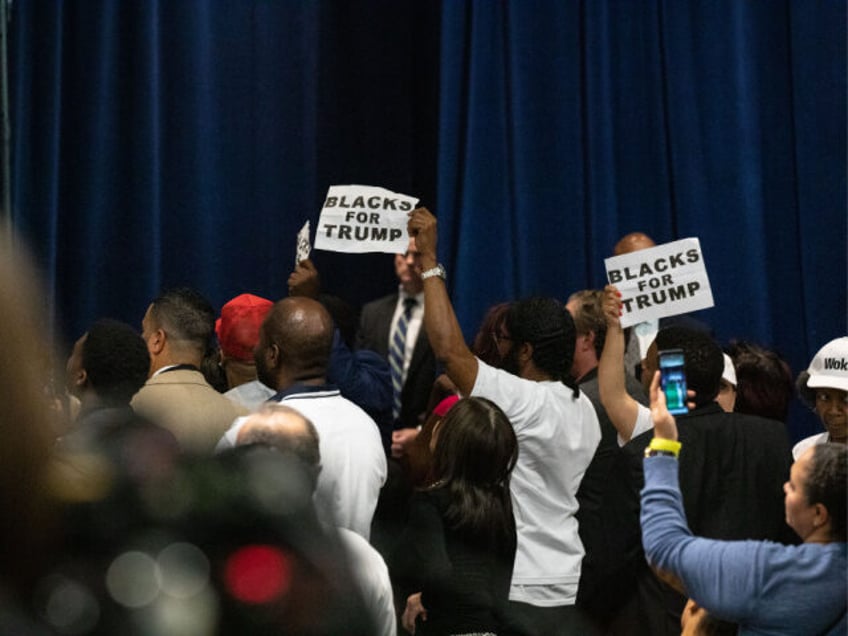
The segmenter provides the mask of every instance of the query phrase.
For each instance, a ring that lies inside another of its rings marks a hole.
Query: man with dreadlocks
[[[410,215],[408,230],[420,251],[425,298],[424,325],[435,355],[462,394],[488,398],[497,404],[510,419],[518,440],[519,452],[511,483],[518,542],[506,617],[507,633],[526,635],[591,634],[591,628],[575,602],[584,551],[578,533],[576,492],[600,440],[599,422],[590,400],[579,391],[570,374],[575,346],[575,325],[562,303],[550,298],[533,298],[512,303],[502,329],[492,334],[503,361],[502,369],[495,369],[475,357],[465,343],[444,283],[444,269],[436,260],[436,219],[427,209],[419,208]]]

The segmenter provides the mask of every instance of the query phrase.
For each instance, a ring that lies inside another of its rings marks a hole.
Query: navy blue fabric
[[[465,333],[471,333],[488,305],[536,291],[564,298],[573,291],[605,284],[603,262],[621,235],[641,229],[659,243],[691,236],[700,238],[716,305],[696,316],[711,325],[720,341],[744,337],[778,349],[799,372],[823,343],[846,332],[845,4],[788,2],[559,2],[536,1],[503,3],[453,2],[443,6],[440,172],[438,186],[442,257],[452,278],[452,292]],[[820,424],[796,405],[792,417],[795,437],[820,429]]]
[[[13,208],[15,223],[31,241],[44,268],[65,340],[76,338],[97,316],[111,315],[138,325],[149,302],[162,288],[186,283],[199,289],[218,307],[239,293],[250,292],[276,300],[286,295],[286,280],[294,265],[296,233],[307,219],[314,227],[328,186],[340,183],[375,184],[433,201],[435,188],[436,111],[438,64],[429,61],[437,47],[427,37],[437,37],[439,7],[392,0],[357,7],[347,3],[177,1],[73,0],[69,2],[14,3],[11,30],[11,82],[14,137]],[[395,283],[391,255],[354,256],[315,252],[315,262],[324,275],[325,290],[355,301],[383,293]]]
[[[779,0],[688,2],[669,0],[564,2],[560,0],[462,1],[269,2],[71,0],[14,3],[10,31],[14,222],[33,246],[49,283],[48,309],[56,313],[59,334],[69,342],[97,317],[107,315],[138,324],[150,299],[164,286],[189,283],[218,305],[244,291],[281,298],[294,258],[296,232],[307,218],[315,224],[328,185],[348,183],[379,185],[418,197],[440,217],[440,251],[462,327],[470,339],[489,304],[534,293],[558,296],[604,284],[603,260],[621,234],[641,229],[660,242],[691,236],[700,237],[717,307],[699,313],[723,342],[738,336],[780,349],[797,373],[824,342],[846,332],[846,3]],[[381,296],[395,284],[390,256],[314,253],[328,291],[358,303]],[[795,437],[813,431],[816,420],[796,414]]]

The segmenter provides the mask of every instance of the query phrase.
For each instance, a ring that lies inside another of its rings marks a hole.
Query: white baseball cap
[[[811,362],[807,371],[809,375],[807,386],[811,388],[832,388],[848,391],[848,335],[830,341],[819,350]]]
[[[723,353],[724,367],[721,378],[735,387],[737,386],[737,378],[733,361],[727,353]]]

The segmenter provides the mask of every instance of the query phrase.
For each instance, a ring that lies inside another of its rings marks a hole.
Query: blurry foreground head
[[[306,489],[310,492],[314,492],[321,467],[320,446],[319,435],[314,425],[310,420],[294,409],[283,404],[269,403],[248,417],[238,434],[236,442],[238,446],[258,445],[273,449],[289,461],[299,462],[303,469],[303,473],[308,479]]]
[[[87,505],[87,514],[78,515],[65,553],[39,587],[35,606],[58,633],[114,635],[218,636],[222,634],[272,635],[373,634],[373,627],[347,569],[345,557],[334,535],[323,530],[314,513],[310,481],[303,464],[271,448],[254,445],[238,447],[214,458],[190,458],[167,466],[140,484],[124,480],[120,493]]]
[[[20,243],[16,243],[14,254],[5,235],[0,235],[0,318],[2,361],[0,365],[0,505],[4,520],[0,525],[0,584],[16,591],[28,586],[42,564],[51,534],[51,507],[47,504],[46,479],[50,446],[53,440],[51,406],[43,390],[48,380],[44,376],[44,360],[53,360],[48,343],[50,330],[45,316],[38,311],[46,295]]]

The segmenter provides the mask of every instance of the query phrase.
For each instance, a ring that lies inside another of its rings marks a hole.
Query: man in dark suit
[[[639,560],[644,558],[638,547],[638,527],[630,537],[615,530],[619,520],[628,514],[633,503],[628,490],[622,483],[626,474],[626,457],[620,448],[623,443],[601,402],[599,392],[598,367],[606,337],[607,325],[603,310],[603,290],[583,290],[570,295],[566,307],[575,322],[576,340],[571,375],[590,400],[597,414],[601,433],[601,440],[577,491],[579,532],[586,553],[582,563],[577,603],[593,617],[600,629],[615,633],[620,610],[635,593],[635,575]],[[626,392],[639,403],[647,405],[648,399],[640,383],[627,373],[625,383]]]
[[[392,456],[399,457],[403,455],[405,447],[417,436],[418,428],[424,421],[431,390],[436,377],[436,362],[425,332],[421,327],[424,313],[424,298],[419,255],[413,238],[409,244],[409,248],[405,254],[396,254],[394,258],[395,269],[400,285],[396,292],[368,303],[362,308],[356,342],[356,349],[370,349],[385,357],[392,366],[393,355],[399,355],[396,359],[400,363],[392,374],[399,374],[400,387],[396,409],[393,413],[394,429],[392,440]],[[392,339],[403,342],[400,353],[392,345]],[[401,337],[400,331],[405,321],[405,331]]]
[[[682,446],[679,457],[680,484],[686,516],[693,534],[724,540],[766,540],[792,542],[792,532],[785,523],[782,485],[788,477],[791,457],[789,441],[783,423],[754,416],[724,412],[714,400],[718,392],[723,369],[722,351],[707,333],[674,325],[660,330],[647,352],[644,363],[645,378],[652,378],[658,367],[658,350],[683,349],[687,386],[696,393],[690,412],[677,418]],[[620,369],[624,346],[614,288],[608,286],[605,298],[605,311],[608,323],[607,341],[601,362],[600,393],[607,412],[622,438],[634,437],[623,448],[629,470],[627,482],[636,503],[643,484],[642,459],[654,433],[650,426],[650,412],[626,394]],[[679,634],[679,618],[686,598],[662,582],[645,565],[637,577],[639,615],[628,634]],[[630,518],[621,519],[616,531],[632,536],[639,523],[637,502]],[[615,369],[617,377],[611,380],[609,369]]]
[[[355,348],[372,350],[388,360],[392,378],[392,413],[393,427],[386,485],[381,492],[372,528],[371,543],[384,555],[389,554],[406,521],[406,508],[411,486],[401,463],[407,447],[414,441],[426,417],[429,398],[436,376],[436,361],[423,327],[424,297],[420,258],[414,239],[411,239],[406,254],[395,254],[394,263],[399,286],[396,292],[366,304],[362,307]]]

